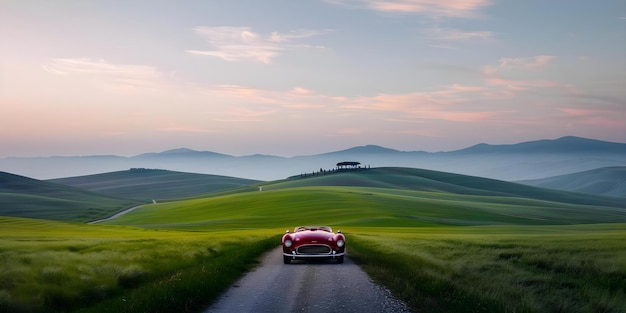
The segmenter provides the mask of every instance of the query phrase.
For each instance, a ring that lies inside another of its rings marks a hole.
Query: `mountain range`
[[[419,168],[511,181],[538,179],[612,166],[626,166],[626,143],[616,143],[578,137],[568,136],[552,140],[548,139],[503,145],[479,144],[460,150],[445,152],[401,151],[374,145],[359,146],[343,150],[314,155],[287,157],[264,155],[235,156],[208,151],[199,151],[183,148],[154,153],[145,153],[130,157],[111,155],[73,156],[25,157],[10,157],[0,159],[0,170],[39,179],[52,179],[119,171],[131,168],[147,168],[228,176],[256,180],[275,180],[302,174],[334,169],[338,162],[349,161],[360,162],[362,167],[381,167],[385,166]]]

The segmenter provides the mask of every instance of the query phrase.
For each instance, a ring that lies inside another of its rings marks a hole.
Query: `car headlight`
[[[339,247],[343,247],[345,243],[345,242],[343,239],[339,239],[337,242],[337,246]]]
[[[286,247],[288,248],[292,246],[292,241],[288,239],[284,241],[285,248]]]

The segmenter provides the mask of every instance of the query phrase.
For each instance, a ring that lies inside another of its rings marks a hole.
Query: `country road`
[[[333,261],[318,261],[314,262],[294,261],[288,265],[283,264],[282,253],[280,247],[262,257],[260,265],[237,282],[203,313],[251,312],[257,313],[272,312],[340,312],[344,313],[357,312],[411,312],[403,303],[392,296],[389,291],[373,283],[361,268],[355,264],[347,257],[343,264],[337,264]]]
[[[141,205],[134,206],[132,207],[117,213],[115,215],[105,218],[92,221],[87,223],[88,224],[94,224],[98,223],[115,219],[136,209],[144,205],[145,204],[141,204]],[[156,203],[154,200],[153,201],[153,203]]]

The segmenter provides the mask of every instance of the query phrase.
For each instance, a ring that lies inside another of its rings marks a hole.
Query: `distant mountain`
[[[450,153],[459,154],[481,154],[496,153],[519,154],[533,154],[556,153],[615,153],[622,154],[626,153],[626,144],[620,143],[614,143],[571,136],[567,136],[553,140],[540,140],[520,143],[516,144],[498,145],[492,145],[483,143],[464,149],[452,152]]]
[[[91,175],[48,180],[54,183],[71,186],[111,196],[129,198],[141,199],[146,201],[171,199],[187,197],[251,185],[260,181],[214,175],[179,172],[164,170],[136,168],[128,170]]]
[[[184,157],[231,157],[233,156],[213,152],[207,151],[198,151],[186,148],[179,148],[177,149],[167,150],[162,152],[156,153],[146,153],[138,155],[132,158],[160,157],[171,157],[175,156]]]
[[[140,201],[108,196],[73,187],[33,179],[0,171],[0,215],[68,221],[88,221],[112,215],[114,213],[140,203]]]
[[[128,170],[130,168],[156,168],[181,172],[211,174],[257,180],[275,180],[301,174],[329,170],[335,168],[337,163],[345,161],[359,162],[365,167],[404,167],[428,169],[511,181],[516,180],[538,179],[612,166],[626,166],[626,144],[609,142],[570,136],[552,140],[539,140],[507,145],[480,144],[461,150],[446,152],[400,151],[374,145],[359,146],[343,150],[314,155],[287,157],[264,155],[235,156],[206,151],[198,151],[182,148],[155,153],[146,153],[131,157],[109,156],[19,158],[15,157],[0,159],[0,170],[6,171],[40,179],[62,178]]]
[[[626,197],[626,167],[607,167],[581,172],[533,180],[529,180],[517,181],[520,183],[528,185],[559,190],[563,190],[618,197]]]
[[[331,152],[322,154],[319,156],[339,156],[344,155],[365,154],[392,154],[390,155],[401,153],[403,152],[396,150],[375,145],[367,145],[365,146],[359,146],[339,151]]]

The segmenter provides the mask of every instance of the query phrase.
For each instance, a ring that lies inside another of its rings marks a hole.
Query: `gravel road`
[[[237,282],[210,307],[204,313],[235,312],[253,312],[257,313],[272,312],[340,312],[344,313],[357,312],[410,312],[404,303],[394,298],[389,291],[373,283],[363,271],[346,256],[344,264],[337,264],[333,261],[318,261],[314,262],[294,261],[288,265],[283,264],[281,248],[279,247],[262,257],[260,265]]]

